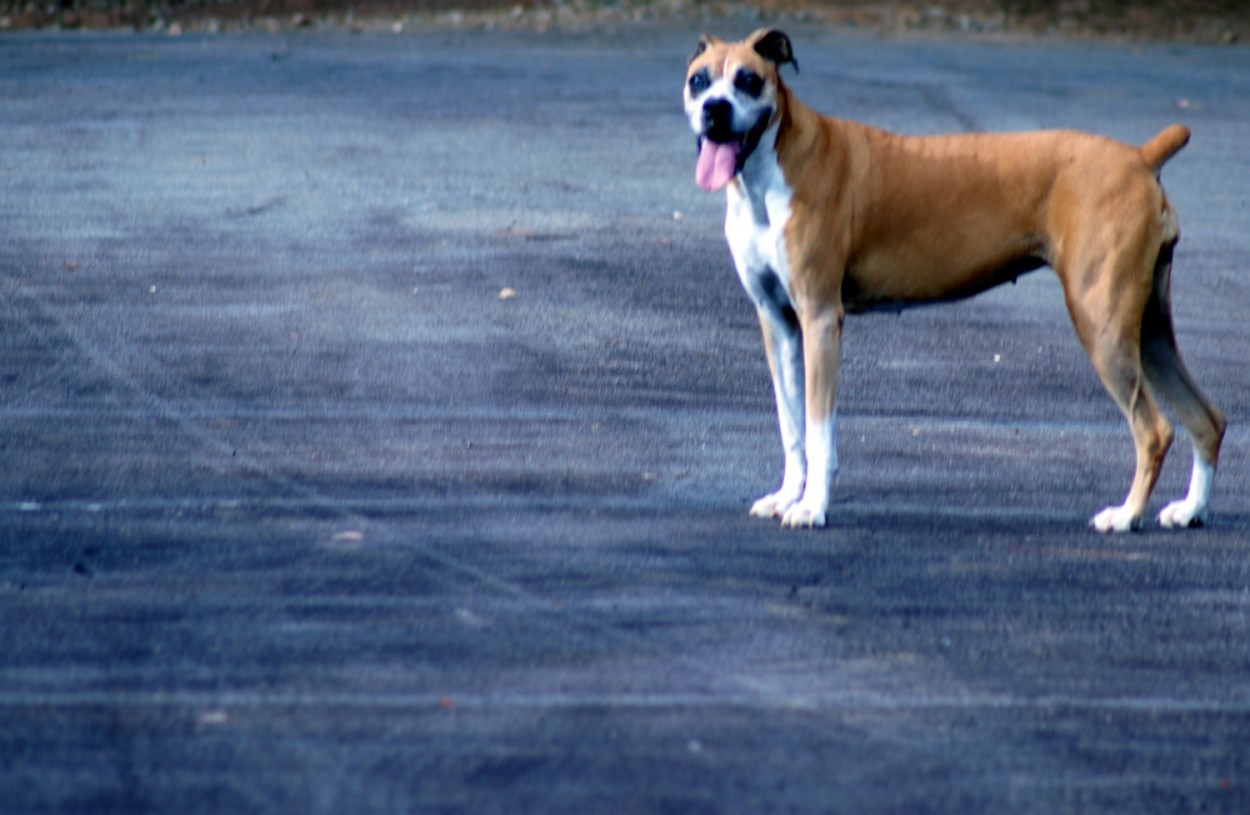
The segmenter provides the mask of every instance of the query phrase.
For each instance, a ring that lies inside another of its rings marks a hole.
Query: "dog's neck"
[[[736,180],[742,194],[752,197],[757,193],[766,189],[771,180],[771,174],[777,163],[776,144],[780,124],[774,119],[762,135],[756,148],[745,162]]]
[[[785,130],[789,125],[789,107],[791,100],[788,92],[783,85],[779,85],[777,95],[777,105],[770,118],[768,126],[761,137],[756,148],[744,164],[741,171],[727,190],[731,199],[738,197],[750,205],[755,214],[755,220],[760,223],[767,223],[766,203],[768,194],[777,191],[786,184],[781,172],[778,148]]]

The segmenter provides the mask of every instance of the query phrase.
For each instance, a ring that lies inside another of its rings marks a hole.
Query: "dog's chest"
[[[751,174],[744,173],[741,179],[728,188],[725,233],[742,284],[757,306],[766,309],[789,309],[793,307],[790,271],[785,242],[786,227],[791,217],[791,191],[774,161]]]

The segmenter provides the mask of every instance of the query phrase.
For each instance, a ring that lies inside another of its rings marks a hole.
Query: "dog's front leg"
[[[758,308],[765,349],[774,391],[784,457],[784,471],[781,485],[777,491],[761,498],[752,505],[750,515],[756,517],[781,517],[802,496],[806,475],[806,463],[804,445],[804,412],[803,347],[798,323],[793,311],[769,306]]]
[[[825,525],[828,502],[838,465],[836,446],[836,401],[840,356],[840,345],[843,317],[840,309],[829,308],[814,314],[805,314],[801,322],[804,353],[806,418],[805,425],[807,472],[806,486],[801,500],[784,513],[782,522],[785,527],[819,527]]]

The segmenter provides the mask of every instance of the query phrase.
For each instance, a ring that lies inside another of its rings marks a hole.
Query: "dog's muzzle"
[[[732,103],[724,99],[710,99],[703,104],[701,116],[701,132],[698,138],[698,160],[696,168],[696,181],[704,190],[715,191],[724,187],[741,171],[746,160],[758,144],[772,116],[771,108],[762,111],[757,123],[745,132],[736,131],[734,127],[735,111]]]

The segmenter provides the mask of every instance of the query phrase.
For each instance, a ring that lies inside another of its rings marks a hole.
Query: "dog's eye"
[[[702,93],[708,89],[710,85],[710,80],[707,74],[706,70],[697,73],[691,76],[688,81],[689,89],[693,97]]]
[[[762,77],[751,71],[744,69],[739,71],[734,78],[734,85],[736,89],[752,97],[757,97],[762,93],[764,85],[764,81]]]

